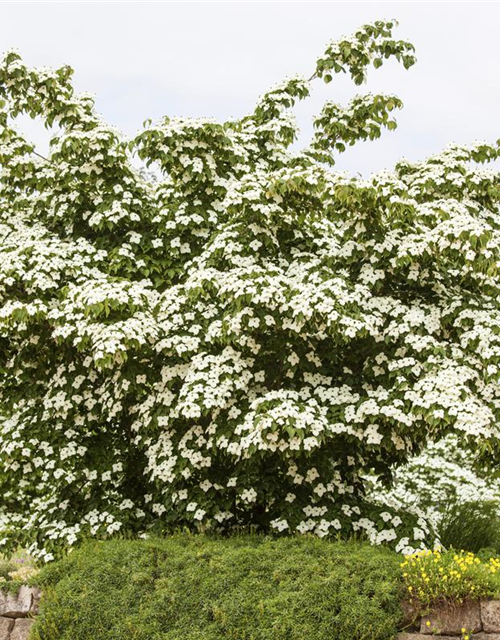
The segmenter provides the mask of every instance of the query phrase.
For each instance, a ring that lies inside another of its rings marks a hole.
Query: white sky
[[[339,158],[338,168],[367,173],[392,166],[401,156],[415,161],[438,151],[450,142],[493,141],[500,137],[500,2],[347,2],[193,2],[165,3],[144,2],[0,2],[0,52],[13,47],[18,48],[28,64],[42,66],[69,64],[74,68],[77,89],[97,94],[97,105],[105,119],[132,136],[146,119],[169,115],[210,116],[223,119],[248,113],[261,93],[287,75],[298,73],[311,76],[315,60],[329,40],[348,34],[358,26],[376,19],[396,17],[400,22],[396,36],[413,41],[419,62],[407,72],[395,62],[371,72],[367,85],[357,88],[344,77],[336,76],[330,86],[316,80],[313,96],[295,110],[302,130],[301,142],[307,143],[311,117],[320,111],[324,99],[344,102],[359,92],[393,92],[404,100],[405,108],[398,113],[399,126],[395,133],[386,132],[379,141],[360,144]],[[24,130],[43,148],[45,139],[39,128],[23,123]]]

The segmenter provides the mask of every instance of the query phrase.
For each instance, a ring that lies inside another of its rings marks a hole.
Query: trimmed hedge
[[[222,539],[198,535],[176,535],[165,539],[93,542],[72,553],[68,558],[43,570],[39,581],[45,592],[41,613],[34,628],[34,640],[388,640],[394,637],[400,616],[400,556],[388,550],[352,542],[333,542],[307,537],[273,539],[256,536],[242,536]]]

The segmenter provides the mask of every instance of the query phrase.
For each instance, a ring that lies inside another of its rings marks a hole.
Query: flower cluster
[[[431,443],[420,453],[410,459],[408,463],[394,471],[391,487],[384,487],[377,478],[367,477],[367,482],[372,482],[368,493],[373,500],[381,505],[389,505],[394,509],[411,512],[422,517],[436,529],[447,514],[450,507],[463,504],[480,503],[497,504],[500,513],[500,480],[496,474],[475,468],[476,459],[455,435],[449,435],[436,443]]]
[[[16,553],[9,561],[3,560],[0,555],[0,591],[3,585],[10,587],[16,585],[26,583],[38,574],[38,570],[34,564],[33,559],[23,554]]]
[[[500,594],[500,558],[493,557],[484,561],[470,552],[452,550],[448,551],[438,549],[434,551],[422,551],[406,556],[401,565],[403,578],[407,595],[411,601],[419,606],[424,607],[440,602],[459,603],[465,600],[496,597]]]
[[[377,22],[328,47],[310,80],[294,76],[262,96],[252,114],[220,124],[209,119],[163,118],[129,140],[100,119],[89,96],[74,93],[70,69],[29,69],[15,51],[5,54],[0,70],[0,545],[26,544],[36,557],[46,560],[85,537],[186,527],[205,530],[227,530],[249,525],[275,533],[308,532],[321,536],[361,534],[375,544],[386,542],[405,552],[428,544],[430,533],[424,518],[379,505],[367,494],[367,473],[388,483],[393,471],[430,442],[450,433],[491,461],[499,457],[500,379],[500,318],[498,272],[500,261],[499,176],[475,165],[498,157],[496,145],[455,146],[420,164],[399,163],[394,170],[364,180],[333,172],[323,163],[355,140],[379,137],[381,127],[395,128],[388,114],[401,103],[391,96],[358,97],[345,111],[330,103],[320,115],[312,145],[298,153],[290,148],[297,130],[289,109],[309,95],[311,80],[347,71],[357,83],[369,67],[393,56],[408,68],[414,61],[411,44],[392,38],[393,23]],[[19,113],[58,127],[47,158],[40,157],[14,126]],[[137,155],[150,169],[137,169]]]

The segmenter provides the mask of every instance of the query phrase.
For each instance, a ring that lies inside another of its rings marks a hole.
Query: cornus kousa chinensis
[[[92,97],[74,93],[68,66],[57,70],[28,68],[16,52],[8,52],[0,63],[0,540],[5,547],[21,544],[46,561],[83,537],[158,532],[178,526],[209,532],[249,526],[283,535],[297,532],[328,536],[362,534],[375,544],[386,542],[403,551],[429,544],[429,530],[421,517],[378,504],[367,492],[367,473],[389,484],[392,471],[431,442],[451,433],[483,464],[499,458],[500,262],[499,175],[478,165],[499,156],[498,144],[456,145],[418,165],[405,162],[363,181],[334,171],[336,155],[358,141],[378,138],[383,128],[395,129],[393,113],[402,103],[391,95],[363,95],[344,107],[329,101],[315,120],[310,146],[300,151],[290,149],[298,133],[290,109],[309,95],[311,84],[344,73],[361,85],[370,66],[377,68],[392,57],[408,69],[415,61],[411,43],[393,38],[393,21],[365,25],[351,36],[329,44],[309,78],[291,77],[261,97],[251,114],[222,124],[210,119],[165,118],[156,124],[149,121],[135,139],[126,139],[96,114]],[[14,127],[17,115],[36,117],[55,131],[45,158]],[[137,169],[137,157],[152,169]]]
[[[500,479],[497,474],[475,468],[474,459],[456,435],[451,434],[437,442],[431,442],[419,455],[412,457],[409,463],[396,469],[390,487],[384,487],[378,478],[367,491],[370,497],[381,504],[401,510],[412,512],[421,516],[435,529],[439,530],[452,511],[463,506],[484,505],[482,510],[485,514],[485,518],[496,511],[500,514]]]

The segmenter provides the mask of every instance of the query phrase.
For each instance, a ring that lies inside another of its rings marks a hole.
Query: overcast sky
[[[221,120],[249,113],[260,94],[289,74],[311,75],[315,60],[329,40],[348,34],[361,24],[378,19],[396,17],[400,23],[396,34],[415,43],[418,63],[407,72],[395,62],[372,72],[366,86],[355,87],[345,78],[337,76],[329,86],[316,81],[312,98],[295,110],[302,130],[300,142],[305,144],[311,131],[310,120],[319,111],[325,99],[345,102],[358,92],[393,92],[403,99],[405,107],[398,115],[399,128],[375,142],[368,142],[349,150],[339,159],[338,167],[366,174],[391,166],[402,156],[414,161],[436,152],[450,142],[493,141],[500,137],[500,2],[351,2],[163,2],[0,2],[0,51],[16,47],[29,65],[49,66],[72,65],[78,90],[96,93],[98,108],[106,120],[132,136],[146,119],[169,115],[211,116]],[[42,149],[45,140],[36,126],[21,124]]]

